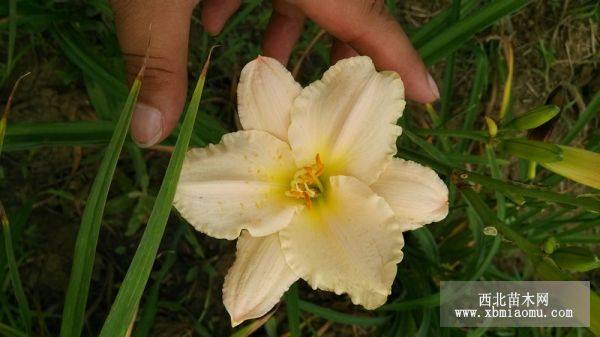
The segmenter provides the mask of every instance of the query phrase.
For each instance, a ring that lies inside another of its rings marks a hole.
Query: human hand
[[[387,13],[383,0],[273,0],[273,12],[264,36],[262,46],[264,55],[278,59],[281,63],[286,64],[294,46],[302,31],[305,19],[311,19],[334,37],[331,53],[331,62],[360,54],[370,56],[379,70],[392,70],[398,72],[403,79],[407,98],[421,103],[431,102],[439,98],[438,88],[399,24]],[[118,37],[125,59],[127,72],[132,80],[143,62],[148,40],[148,27],[151,22],[155,28],[150,32],[152,44],[138,104],[134,112],[131,127],[134,140],[142,147],[152,146],[167,137],[176,125],[185,103],[187,88],[187,65],[189,30],[192,12],[199,0],[111,0]],[[201,19],[205,30],[212,34],[218,34],[228,20],[240,6],[241,0],[204,0]]]

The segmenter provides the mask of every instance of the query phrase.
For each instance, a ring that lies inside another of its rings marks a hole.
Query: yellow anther
[[[323,192],[324,188],[319,178],[323,174],[324,166],[318,153],[315,158],[315,164],[304,167],[295,172],[293,178],[290,182],[290,190],[286,191],[285,195],[291,197],[299,199],[304,199],[308,208],[311,208],[311,199],[318,197],[321,192]]]

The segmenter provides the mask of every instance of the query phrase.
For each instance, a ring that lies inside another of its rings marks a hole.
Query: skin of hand
[[[263,55],[275,58],[285,65],[302,31],[305,20],[310,19],[331,34],[334,38],[331,53],[331,62],[360,54],[370,56],[379,70],[392,70],[398,72],[403,79],[407,99],[422,103],[432,102],[440,98],[437,85],[399,24],[387,13],[383,0],[273,0],[273,11],[262,42]],[[199,0],[111,0],[110,4],[114,12],[117,35],[125,60],[129,80],[133,79],[143,62],[149,36],[152,41],[143,84],[137,105],[132,118],[131,129],[133,138],[140,147],[147,147],[157,144],[168,136],[176,125],[185,103],[187,88],[187,65],[189,34],[191,15]],[[219,33],[227,21],[240,7],[241,0],[203,0],[201,19],[205,30],[214,35]],[[153,28],[149,31],[150,22]]]

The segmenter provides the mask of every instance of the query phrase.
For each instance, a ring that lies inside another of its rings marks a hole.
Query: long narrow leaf
[[[429,295],[421,298],[413,299],[402,301],[386,304],[377,309],[383,311],[399,311],[410,310],[420,308],[426,308],[435,307],[439,306],[440,302],[440,293]]]
[[[448,55],[460,47],[476,33],[491,25],[499,19],[518,10],[527,4],[528,0],[498,0],[490,3],[472,15],[466,17],[455,24],[447,28],[440,34],[434,36],[418,50],[426,64],[431,65]]]
[[[137,250],[108,316],[100,333],[100,337],[108,337],[123,336],[133,319],[151,271],[166,225],[170,212],[184,158],[190,141],[205,81],[209,60],[207,60],[198,81],[186,113],[176,145],[147,225]]]
[[[285,299],[288,318],[288,324],[291,337],[300,337],[300,326],[299,303],[298,287],[297,283],[292,285],[285,295]]]
[[[33,149],[46,146],[88,146],[105,144],[109,142],[115,128],[115,123],[106,121],[76,121],[72,122],[30,123],[13,123],[7,128],[4,149],[5,152]]]
[[[14,65],[14,55],[16,39],[17,17],[17,0],[9,0],[8,5],[9,3],[9,25],[7,59],[6,61],[5,72],[3,75],[3,80],[0,85],[7,81],[10,75],[10,73]]]
[[[168,274],[173,265],[175,264],[177,255],[176,250],[187,227],[187,223],[182,222],[176,232],[171,245],[172,250],[165,254],[164,261],[158,274],[158,276],[145,299],[144,309],[140,311],[140,317],[137,327],[133,334],[133,337],[145,337],[150,336],[151,329],[156,315],[158,311],[159,293],[161,284]]]
[[[0,335],[8,337],[28,337],[28,335],[10,326],[0,323]]]
[[[587,106],[585,110],[580,114],[578,119],[575,124],[569,130],[569,131],[560,142],[563,146],[569,144],[572,140],[576,138],[583,129],[594,117],[598,117],[600,113],[600,91],[598,91],[593,97],[591,101]]]
[[[14,85],[8,98],[1,118],[0,119],[0,154],[1,154],[4,146],[4,142],[7,128],[8,118],[14,97],[19,85],[23,78],[29,75],[29,73],[27,73],[18,78]]]
[[[449,116],[452,103],[453,89],[455,84],[453,80],[454,78],[456,54],[457,53],[453,52],[446,57],[446,61],[442,85],[440,105],[440,116],[443,126]],[[460,14],[461,0],[453,0],[450,10],[450,16],[448,20],[448,24],[454,24],[460,19]]]
[[[574,280],[571,275],[558,268],[555,262],[549,257],[544,255],[540,247],[534,244],[498,219],[475,191],[470,188],[465,188],[460,191],[469,204],[473,207],[484,222],[494,225],[500,233],[510,240],[520,249],[524,252],[531,261],[535,268],[535,273],[538,278],[550,281],[565,281]],[[600,335],[600,299],[596,291],[590,290],[590,324],[589,328],[596,336]]]
[[[18,269],[14,253],[10,226],[8,217],[1,202],[0,203],[0,219],[2,226],[2,231],[4,238],[4,242],[5,252],[7,259],[9,274],[13,288],[19,307],[19,309],[27,335],[31,335],[31,331],[32,319],[31,314],[25,293],[23,288]]]
[[[339,312],[334,310],[322,307],[312,303],[301,300],[299,300],[299,308],[303,311],[310,313],[325,319],[339,323],[352,325],[363,326],[376,326],[381,325],[387,321],[389,317],[372,317],[356,316]]]
[[[73,35],[74,29],[69,30],[62,26],[54,26],[51,30],[53,36],[63,51],[66,56],[86,74],[94,76],[94,79],[100,82],[104,88],[111,91],[111,94],[119,98],[124,97],[127,92],[127,88],[124,83],[119,80],[97,63],[89,52],[79,47],[81,43],[80,39],[76,39]]]
[[[142,69],[133,84],[101,164],[93,184],[85,207],[76,241],[72,269],[66,295],[60,337],[75,337],[80,335],[83,324],[86,304],[88,296],[96,249],[103,214],[110,186],[116,167],[129,127],[135,104],[140,90]]]
[[[487,56],[482,48],[478,47],[475,52],[476,58],[475,65],[476,63],[476,68],[472,88],[469,97],[462,129],[465,131],[472,129],[477,116],[478,109],[480,104],[481,98],[487,85],[488,69],[488,61]],[[467,140],[461,140],[458,147],[461,154],[465,149],[467,145]]]
[[[419,28],[409,36],[412,43],[416,48],[420,48],[424,44],[445,29],[448,19],[452,14],[453,9],[450,7],[441,12]],[[462,1],[460,15],[464,16],[470,13],[478,4],[479,0],[468,0],[466,1]]]
[[[504,193],[511,193],[525,197],[530,197],[549,202],[570,205],[577,207],[581,207],[587,210],[595,212],[600,212],[600,200],[590,197],[578,197],[563,193],[558,193],[531,187],[525,187],[491,178],[472,172],[463,171],[457,170],[455,173],[460,179],[480,184],[485,188],[492,189]]]

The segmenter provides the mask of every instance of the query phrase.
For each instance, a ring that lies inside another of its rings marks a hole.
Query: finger
[[[222,29],[227,21],[237,10],[241,4],[241,0],[204,0],[201,16],[202,25],[206,31],[213,35],[217,35]]]
[[[134,141],[142,147],[149,147],[159,142],[168,136],[178,121],[186,99],[187,83],[187,53],[189,26],[192,10],[197,1],[184,1],[140,0],[121,0],[112,2],[111,5],[115,13],[115,21],[118,39],[125,59],[128,78],[130,82],[138,72],[143,62],[150,38],[149,56],[137,104],[132,117],[131,130]],[[152,23],[152,29],[148,28]]]
[[[333,38],[330,56],[330,62],[332,65],[338,62],[339,60],[352,57],[360,55],[349,45],[335,38]]]
[[[350,45],[360,54],[370,56],[380,70],[392,70],[399,73],[404,82],[407,98],[423,103],[431,102],[439,98],[439,92],[435,82],[428,72],[423,62],[417,52],[412,46],[407,36],[397,22],[386,12],[384,0],[296,0],[292,2],[297,6],[311,19],[334,36]]]
[[[304,23],[304,16],[300,10],[296,7],[283,0],[273,0],[273,12],[263,38],[262,48],[264,55],[275,58],[285,65],[288,61],[294,46],[301,34]]]

